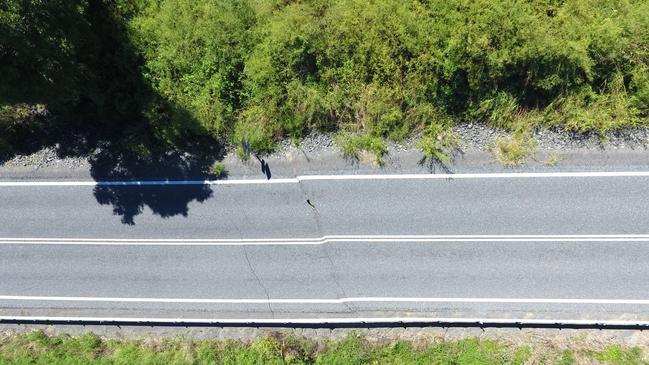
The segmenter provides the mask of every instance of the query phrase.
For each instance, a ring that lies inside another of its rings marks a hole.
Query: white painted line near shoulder
[[[288,318],[208,318],[204,319],[192,318],[100,317],[26,316],[0,316],[0,323],[63,324],[94,325],[170,326],[219,326],[256,327],[260,326],[275,327],[310,326],[325,326],[329,327],[355,325],[359,327],[378,325],[404,325],[445,327],[449,326],[494,327],[574,327],[578,328],[592,326],[603,328],[649,328],[649,321],[633,320],[559,319],[541,319],[527,318],[523,319],[501,318],[484,318],[448,317],[444,318],[428,317],[382,317]]]
[[[600,178],[623,177],[649,177],[649,171],[604,171],[600,172],[540,172],[518,173],[469,173],[447,174],[369,174],[347,175],[304,175],[293,178],[265,179],[202,180],[151,180],[133,181],[129,180],[121,181],[0,181],[0,187],[61,186],[176,186],[199,185],[244,185],[267,184],[294,184],[304,181],[365,180],[420,180],[487,179],[536,178]]]
[[[447,174],[377,174],[355,175],[310,175],[298,176],[298,180],[382,180],[419,179],[498,179],[521,178],[555,178],[578,177],[582,178],[595,177],[645,177],[649,176],[649,171],[614,171],[608,172],[602,171],[600,172],[540,172],[518,173],[469,173]]]
[[[260,246],[269,245],[321,245],[333,243],[450,243],[473,242],[501,242],[506,243],[527,242],[550,243],[558,242],[567,243],[600,242],[649,242],[649,234],[621,235],[611,235],[334,235],[310,238],[269,238],[229,239],[153,239],[119,238],[0,238],[0,245],[94,245],[117,246],[235,246],[256,245]]]
[[[149,186],[184,186],[207,185],[244,185],[267,184],[292,184],[300,182],[297,178],[289,178],[285,179],[276,179],[268,180],[256,179],[234,180],[167,180],[135,181],[0,181],[0,187],[21,187],[50,186],[54,187],[61,186],[128,186],[140,186],[144,187]]]
[[[309,305],[345,304],[362,303],[469,303],[492,304],[565,304],[588,305],[649,305],[649,299],[581,299],[559,298],[456,298],[380,297],[319,298],[280,298],[276,299],[260,298],[217,298],[213,299],[205,298],[144,298],[122,297],[80,297],[58,296],[36,296],[0,295],[0,301],[33,301],[76,302],[104,302],[127,303],[163,303],[176,304],[240,304]]]

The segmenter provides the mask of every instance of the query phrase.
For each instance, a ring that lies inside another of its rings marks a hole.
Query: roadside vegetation
[[[109,364],[139,365],[150,364],[178,365],[183,364],[333,364],[341,365],[360,364],[458,364],[467,365],[490,364],[618,364],[622,365],[647,364],[646,354],[639,348],[626,348],[614,345],[596,350],[584,348],[562,349],[550,346],[509,345],[476,338],[456,341],[440,342],[413,342],[403,341],[388,343],[371,342],[362,337],[352,334],[341,340],[331,341],[315,341],[277,335],[259,338],[252,342],[237,341],[197,340],[178,338],[154,340],[124,340],[104,339],[92,334],[73,337],[67,335],[49,336],[39,331],[31,333],[0,338],[0,365],[15,365],[32,364],[36,365]]]
[[[493,153],[499,163],[505,166],[517,166],[526,163],[529,159],[534,157],[536,146],[536,141],[527,135],[519,132],[505,137],[499,137],[496,139],[492,148]]]
[[[454,145],[451,126],[465,121],[480,122],[513,132],[541,127],[556,127],[574,132],[599,134],[647,123],[649,110],[649,2],[643,0],[478,0],[206,0],[111,0],[37,1],[5,0],[0,7],[0,153],[9,154],[25,150],[29,144],[61,144],[73,130],[86,145],[69,153],[86,153],[106,140],[143,155],[154,149],[181,148],[200,136],[240,146],[246,140],[254,153],[271,152],[282,137],[297,140],[311,132],[334,132],[343,151],[353,158],[361,151],[372,153],[380,164],[385,153],[385,140],[399,141],[414,133],[422,137],[418,144],[427,158],[445,161]],[[496,143],[506,164],[516,164],[531,146],[514,136]],[[52,114],[45,123],[34,110],[41,108]],[[67,132],[54,137],[52,125]]]

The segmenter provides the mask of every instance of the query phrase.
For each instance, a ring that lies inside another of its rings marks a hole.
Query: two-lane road
[[[649,321],[649,210],[649,173],[592,174],[517,174],[435,176],[325,176],[280,180],[138,185],[133,183],[55,182],[0,182],[0,318],[37,317],[168,318],[224,320],[306,319],[326,321],[335,318],[456,318],[554,320],[604,320]]]

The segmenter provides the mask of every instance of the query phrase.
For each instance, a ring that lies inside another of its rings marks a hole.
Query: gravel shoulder
[[[377,165],[373,156],[361,153],[358,159],[352,159],[343,155],[334,142],[333,135],[318,134],[307,136],[297,146],[288,140],[281,143],[275,153],[261,157],[270,169],[271,178],[288,177],[307,174],[415,173],[447,173],[529,171],[556,171],[649,170],[649,127],[643,127],[611,133],[604,138],[567,133],[552,129],[538,130],[531,135],[537,146],[524,164],[506,167],[497,162],[492,151],[496,139],[509,135],[504,131],[476,124],[466,124],[453,128],[460,141],[459,149],[454,152],[452,162],[446,165],[426,161],[416,146],[416,136],[400,143],[389,143],[383,166]],[[18,155],[0,164],[0,180],[30,179],[60,179],[64,180],[91,179],[91,163],[88,157],[59,157],[55,148],[48,147],[30,155]],[[254,158],[242,162],[231,149],[222,160],[229,178],[262,178],[267,177],[262,171],[260,161]],[[174,176],[156,176],[148,178],[174,178]]]

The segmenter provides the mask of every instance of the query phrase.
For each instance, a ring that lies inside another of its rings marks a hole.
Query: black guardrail
[[[372,328],[422,328],[427,327],[450,328],[504,328],[571,329],[649,330],[649,321],[602,321],[580,320],[528,320],[506,319],[459,319],[447,318],[443,319],[427,318],[408,318],[404,319],[384,318],[360,319],[349,318],[323,319],[264,319],[256,320],[234,319],[213,320],[207,319],[156,319],[71,317],[6,317],[0,317],[0,324],[31,325],[68,325],[91,326],[128,326],[151,327],[205,327],[228,328],[237,327],[260,328],[287,328],[328,329],[347,328],[351,329]]]

